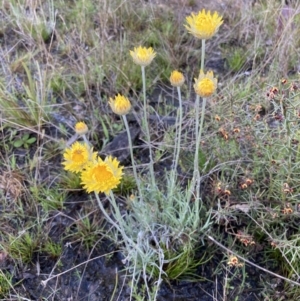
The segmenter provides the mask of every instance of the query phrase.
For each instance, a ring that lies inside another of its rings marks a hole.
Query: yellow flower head
[[[123,167],[119,167],[119,162],[115,157],[114,160],[111,156],[107,156],[104,161],[98,156],[95,161],[91,162],[81,174],[81,179],[84,189],[89,193],[94,191],[95,193],[103,192],[107,194],[120,183],[123,173],[122,171]]]
[[[182,86],[185,80],[185,79],[182,73],[176,70],[175,70],[173,71],[172,72],[170,78],[171,85],[175,87],[179,87]]]
[[[223,21],[221,16],[219,16],[217,12],[214,12],[213,14],[209,11],[206,12],[204,8],[203,10],[198,12],[198,14],[191,13],[191,15],[186,17],[187,26],[186,24],[185,26],[189,33],[190,33],[194,36],[199,39],[208,39],[212,37],[218,30]]]
[[[196,94],[202,97],[208,97],[212,95],[216,90],[217,86],[217,80],[218,79],[214,78],[213,71],[209,71],[205,74],[202,69],[201,71],[200,69],[200,73],[198,78],[195,78],[195,82],[194,87]]]
[[[115,114],[121,115],[125,115],[129,112],[131,108],[131,104],[129,100],[125,97],[119,94],[113,99],[114,98],[110,98],[109,103],[110,106],[112,110]]]
[[[75,132],[79,135],[83,135],[87,133],[88,131],[88,129],[87,125],[83,122],[77,122],[75,125]]]
[[[73,172],[77,173],[82,171],[86,166],[89,161],[95,159],[97,155],[97,153],[96,152],[92,153],[92,149],[85,143],[84,144],[80,143],[77,141],[69,148],[66,149],[63,155],[65,161],[61,164],[64,165],[64,169]]]
[[[130,55],[132,56],[134,63],[135,63],[141,66],[146,66],[150,64],[156,55],[156,54],[152,48],[153,47],[145,48],[147,47],[138,46],[140,47],[135,47],[133,51],[130,51]]]

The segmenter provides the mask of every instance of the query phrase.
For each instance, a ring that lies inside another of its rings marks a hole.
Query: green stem
[[[94,192],[95,195],[97,200],[98,206],[99,207],[101,211],[104,215],[108,222],[112,224],[114,228],[122,234],[122,236],[123,236],[121,227],[111,218],[104,208],[99,196],[98,193]]]
[[[200,70],[203,70],[204,72],[204,68],[205,52],[205,41],[207,40],[203,39],[200,41],[202,41],[201,54],[201,63]]]
[[[176,136],[174,148],[174,156],[175,160],[172,172],[171,183],[171,187],[170,191],[172,194],[176,180],[178,163],[179,161],[180,152],[181,142],[182,122],[183,116],[183,111],[182,102],[181,91],[180,87],[177,87],[177,90],[179,102],[179,106],[177,110],[177,113],[179,113],[179,124],[178,128],[176,125],[176,131],[175,138]]]
[[[140,181],[137,175],[136,167],[133,154],[133,147],[132,142],[131,135],[127,120],[126,115],[122,115],[123,121],[125,125],[126,130],[128,138],[128,142],[129,146],[131,159],[134,176],[136,181],[139,193],[139,197],[142,198],[142,194],[140,185]]]
[[[188,196],[188,201],[190,201],[192,195],[195,188],[195,184],[197,183],[196,188],[196,201],[195,199],[196,210],[199,210],[199,205],[200,199],[199,201],[200,191],[200,181],[199,160],[199,145],[201,141],[202,131],[203,127],[204,115],[206,102],[205,98],[203,101],[202,106],[201,118],[200,127],[199,129],[199,99],[200,99],[199,95],[196,96],[195,107],[195,127],[196,147],[194,159],[194,169],[192,181],[190,188],[190,190]],[[205,39],[202,39],[201,56],[201,63],[200,70],[204,71],[205,49]]]
[[[109,195],[107,195],[108,199],[113,207],[114,211],[112,213],[116,219],[120,224],[120,225],[111,218],[104,208],[99,196],[95,191],[95,194],[98,205],[101,211],[104,215],[108,222],[112,224],[112,225],[121,235],[125,244],[126,250],[128,252],[133,248],[137,250],[141,256],[144,253],[134,241],[130,238],[129,238],[125,232],[125,223],[124,219],[121,215],[120,210],[116,203],[113,193],[112,194],[111,190]]]
[[[188,196],[188,201],[190,201],[190,200],[195,188],[195,184],[198,177],[200,177],[199,168],[199,145],[197,144],[199,133],[199,102],[200,98],[198,94],[196,97],[195,104],[195,136],[196,144],[194,158],[194,168],[192,181],[190,186],[190,190]]]
[[[120,232],[125,242],[127,252],[129,252],[132,248],[138,251],[139,255],[142,256],[144,255],[144,251],[141,250],[137,243],[135,243],[130,237],[129,238],[125,232],[125,228],[127,225],[125,220],[121,215],[120,210],[115,200],[114,194],[111,190],[109,196],[110,203],[111,203],[113,207],[115,212],[114,214],[117,221],[119,221],[119,222],[121,226],[119,226]],[[128,224],[128,228],[131,228],[130,224],[129,226]]]
[[[195,123],[196,131],[196,148],[195,152],[194,169],[194,178],[193,189],[196,181],[196,198],[195,203],[197,212],[199,210],[200,194],[200,180],[199,159],[199,146],[200,146],[203,127],[205,108],[206,104],[206,100],[204,97],[202,104],[201,116],[200,129],[199,126],[199,97],[197,94],[196,101],[196,125]],[[202,41],[201,54],[201,69],[199,69],[204,71],[205,51],[205,44],[206,40],[202,38],[201,43]]]
[[[201,113],[200,127],[198,132],[198,136],[196,141],[196,145],[195,158],[197,158],[197,163],[196,182],[196,198],[195,202],[196,212],[200,211],[199,210],[200,200],[200,186],[201,180],[199,166],[199,149],[201,142],[205,113],[206,102],[206,98],[203,98]],[[198,223],[197,219],[196,221],[195,219],[194,225],[196,226]],[[198,214],[197,217],[198,218],[199,218]]]
[[[199,142],[198,144],[199,136],[199,114],[200,116],[199,108],[200,104],[199,103],[200,98],[198,94],[196,98],[196,104],[195,102],[196,107],[196,111],[195,113],[196,117],[195,124],[195,129],[196,145],[195,149],[194,166],[194,173],[199,174]]]
[[[84,141],[89,147],[90,145],[90,143],[87,138],[85,134],[83,135],[82,136]]]
[[[203,126],[205,109],[206,104],[206,100],[204,97],[202,104],[202,106],[200,127],[199,129],[199,95],[197,95],[196,100],[196,140],[195,161],[195,165],[194,167],[196,171],[197,169],[197,182],[201,183],[200,182],[199,160],[199,148],[201,140]],[[205,71],[204,70],[205,48],[205,39],[202,39],[201,58],[201,70]],[[196,190],[196,197],[198,200],[199,194],[199,189]],[[197,188],[198,188],[198,184],[197,184]]]
[[[289,105],[288,103],[286,109],[284,109],[282,101],[280,103],[282,115],[284,116],[284,124],[287,137],[288,141],[287,145],[288,151],[288,168],[287,181],[289,181],[291,177],[292,171],[292,139],[291,134],[290,123],[289,123],[292,117],[291,117]]]
[[[152,154],[151,139],[150,135],[148,119],[147,114],[147,108],[146,89],[146,83],[145,70],[145,66],[141,66],[142,72],[143,90],[144,106],[143,104],[144,118],[144,122],[146,133],[146,137],[148,145],[149,151],[149,160],[150,158],[149,166],[151,179],[152,183],[152,187],[154,187],[156,186],[154,170],[154,166]]]

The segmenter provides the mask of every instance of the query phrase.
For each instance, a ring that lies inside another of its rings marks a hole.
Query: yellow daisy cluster
[[[223,22],[222,17],[216,12],[213,13],[213,14],[209,11],[206,12],[204,8],[203,10],[198,12],[198,14],[191,13],[191,15],[187,17],[186,18],[187,25],[185,25],[185,26],[189,33],[190,33],[194,36],[199,39],[209,39],[214,36]]]
[[[200,72],[199,77],[194,79],[195,80],[194,89],[197,95],[198,95],[201,97],[208,97],[212,95],[216,90],[217,86],[217,80],[218,79],[214,78],[213,71],[209,71],[205,74],[202,69]]]
[[[97,193],[103,192],[107,194],[113,189],[117,187],[121,180],[123,173],[123,167],[119,165],[119,161],[116,159],[109,156],[102,160],[99,156],[98,158],[97,152],[93,152],[89,145],[85,143],[81,143],[77,141],[71,147],[66,149],[63,155],[64,159],[63,165],[65,170],[77,173],[81,173],[81,182],[85,190],[89,193],[93,191]]]
[[[89,193],[93,191],[97,193],[103,192],[107,194],[120,183],[123,173],[123,167],[119,166],[118,160],[108,156],[103,160],[94,152],[87,142],[85,143],[75,142],[72,146],[66,149],[63,155],[64,159],[63,165],[65,170],[81,174],[81,180],[84,188]],[[185,26],[188,31],[197,38],[205,40],[211,38],[218,30],[223,21],[221,16],[216,12],[212,13],[204,9],[196,14],[193,13],[185,19],[187,23]],[[210,96],[216,91],[217,85],[217,80],[211,70],[206,73],[202,70],[200,70],[199,78],[195,78],[194,88],[197,95],[205,98]],[[130,51],[133,62],[143,67],[147,66],[155,59],[156,53],[151,46],[148,48],[139,46]],[[131,102],[124,96],[119,94],[109,100],[109,105],[114,113],[121,115],[125,115],[131,110]],[[170,76],[170,82],[172,86],[179,87],[183,85],[185,78],[181,72],[174,70]],[[88,129],[87,125],[83,122],[78,122],[75,126],[75,132],[79,135],[83,136],[87,133]]]

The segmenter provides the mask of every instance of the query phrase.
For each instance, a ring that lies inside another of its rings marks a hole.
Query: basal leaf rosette
[[[95,160],[97,154],[96,152],[92,152],[92,149],[85,143],[81,143],[77,141],[70,147],[66,149],[63,155],[64,161],[62,164],[63,165],[65,170],[77,173],[82,172],[82,171],[91,160]]]
[[[203,10],[198,12],[198,14],[191,13],[191,15],[186,17],[186,19],[187,25],[184,25],[185,27],[188,31],[190,33],[195,37],[199,39],[209,39],[214,36],[223,22],[222,17],[216,12],[213,13],[213,14],[209,11],[206,12],[204,8]]]
[[[84,188],[88,193],[93,192],[98,193],[103,192],[108,195],[110,191],[118,186],[121,180],[123,173],[123,167],[119,165],[119,161],[115,158],[108,156],[103,160],[98,156],[94,161],[89,163],[81,174],[81,182]]]

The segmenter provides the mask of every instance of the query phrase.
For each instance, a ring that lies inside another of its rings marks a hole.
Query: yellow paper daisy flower
[[[84,189],[89,193],[93,191],[97,193],[103,192],[107,194],[114,188],[116,188],[120,182],[123,174],[122,170],[124,169],[121,165],[119,168],[119,162],[115,157],[114,160],[111,156],[107,156],[104,161],[99,157],[93,162],[89,164],[86,168],[81,174],[81,179]]]
[[[170,78],[170,82],[172,86],[177,87],[178,87],[182,86],[185,80],[185,79],[182,73],[176,70],[172,71]]]
[[[213,14],[209,11],[206,12],[204,8],[203,10],[198,12],[198,14],[191,13],[191,15],[186,17],[187,26],[186,24],[185,26],[189,33],[190,33],[194,36],[199,39],[209,39],[214,36],[223,22],[222,17],[216,12],[213,13]]]
[[[83,122],[77,122],[75,125],[75,132],[79,135],[83,135],[87,133],[88,131],[88,129],[87,125]]]
[[[96,152],[92,153],[92,149],[85,143],[81,143],[77,141],[69,148],[66,149],[63,155],[65,161],[61,164],[64,165],[64,169],[73,172],[77,173],[82,172],[82,171],[90,160],[94,160],[96,158],[97,154]]]
[[[130,55],[132,56],[134,63],[135,63],[141,66],[146,66],[150,64],[156,55],[152,47],[146,48],[147,47],[138,46],[140,47],[135,47],[133,51],[130,51]]]
[[[194,87],[196,94],[200,96],[201,97],[208,97],[212,95],[216,90],[217,86],[217,80],[218,79],[214,78],[213,71],[209,71],[205,74],[202,69],[201,71],[200,69],[200,73],[198,78],[195,78],[195,82]]]
[[[109,103],[110,106],[112,110],[115,114],[121,115],[125,115],[129,112],[131,108],[131,104],[129,100],[125,97],[119,94],[113,99],[114,98],[110,98]]]

